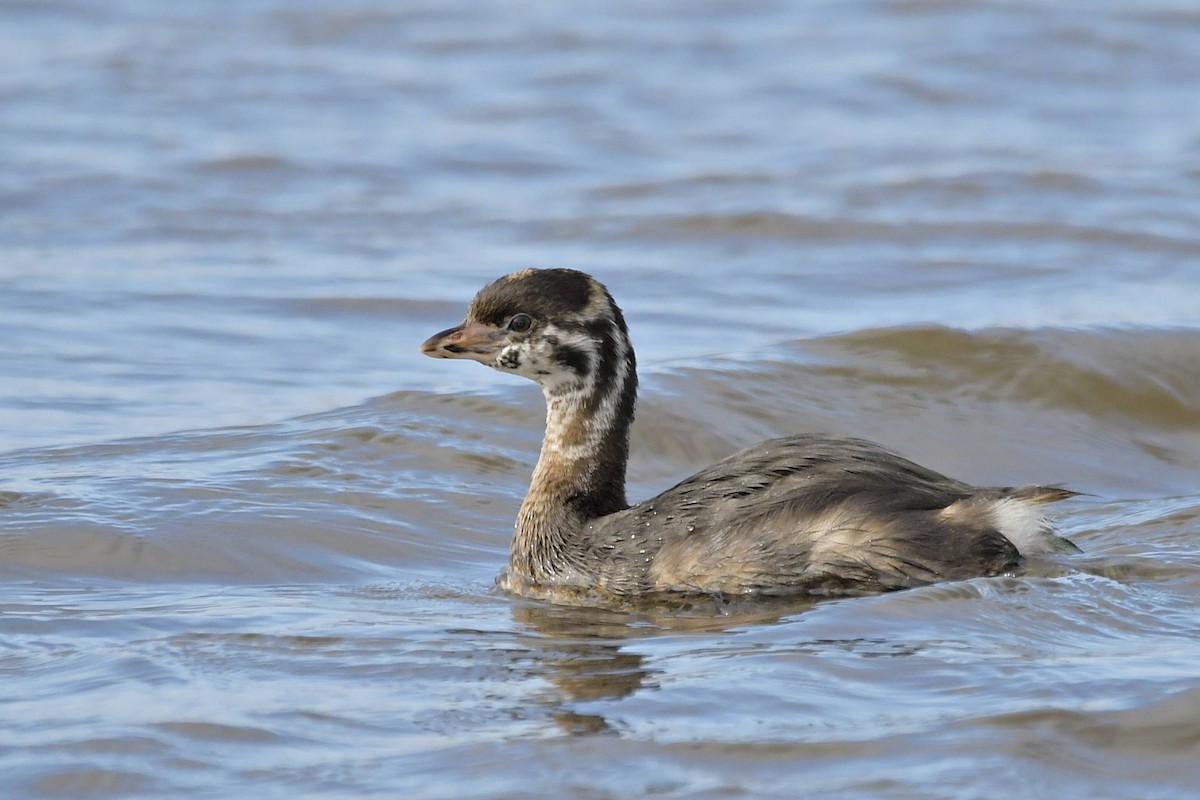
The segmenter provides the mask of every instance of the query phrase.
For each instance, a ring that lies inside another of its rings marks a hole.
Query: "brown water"
[[[0,795],[16,797],[411,797],[415,798],[1022,797],[1179,798],[1200,793],[1200,17],[1190,2],[968,2],[499,4],[286,2],[72,2],[0,3]],[[537,390],[475,366],[423,360],[417,344],[458,319],[478,285],[516,267],[556,265],[596,272],[625,308],[643,370],[629,493],[639,500],[758,438],[812,430],[869,437],[954,476],[980,483],[1061,482],[1088,494],[1056,507],[1062,529],[1086,552],[1012,576],[806,606],[727,606],[638,613],[561,608],[509,598],[493,589],[539,442],[543,412]]]

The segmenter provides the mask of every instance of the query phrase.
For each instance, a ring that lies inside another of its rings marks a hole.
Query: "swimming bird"
[[[472,300],[463,323],[433,335],[422,346],[422,353],[435,358],[468,359],[539,383],[547,408],[545,435],[527,494],[518,512],[508,566],[500,585],[518,594],[560,600],[573,597],[617,601],[650,596],[703,595],[749,597],[852,595],[908,588],[940,581],[1003,574],[1017,569],[1025,556],[1078,550],[1058,535],[1036,506],[1076,494],[1058,486],[976,487],[940,474],[865,440],[806,434],[768,440],[723,459],[652,498],[631,507],[626,498],[626,471],[638,382],[635,357],[622,311],[602,284],[585,273],[567,269],[527,269],[509,274],[482,288]]]

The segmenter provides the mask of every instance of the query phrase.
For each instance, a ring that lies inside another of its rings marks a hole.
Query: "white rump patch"
[[[1014,545],[1022,556],[1049,554],[1057,551],[1057,538],[1048,519],[1027,503],[1015,498],[1003,498],[992,503],[990,510],[992,522],[1000,533]]]

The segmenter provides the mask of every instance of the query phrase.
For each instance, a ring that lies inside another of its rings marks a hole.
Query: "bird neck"
[[[586,546],[581,540],[584,526],[590,520],[627,508],[625,485],[631,427],[636,399],[636,372],[633,351],[627,346],[607,349],[617,362],[605,364],[605,359],[599,359],[589,379],[570,386],[543,386],[547,406],[546,429],[540,455],[532,476],[530,488],[519,512],[512,544],[510,563],[512,570],[536,582],[570,580],[571,569],[583,570]]]

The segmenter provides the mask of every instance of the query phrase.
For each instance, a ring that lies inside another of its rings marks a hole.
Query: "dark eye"
[[[531,317],[525,314],[516,314],[509,322],[507,326],[508,330],[518,333],[528,331],[532,325],[532,321]]]

